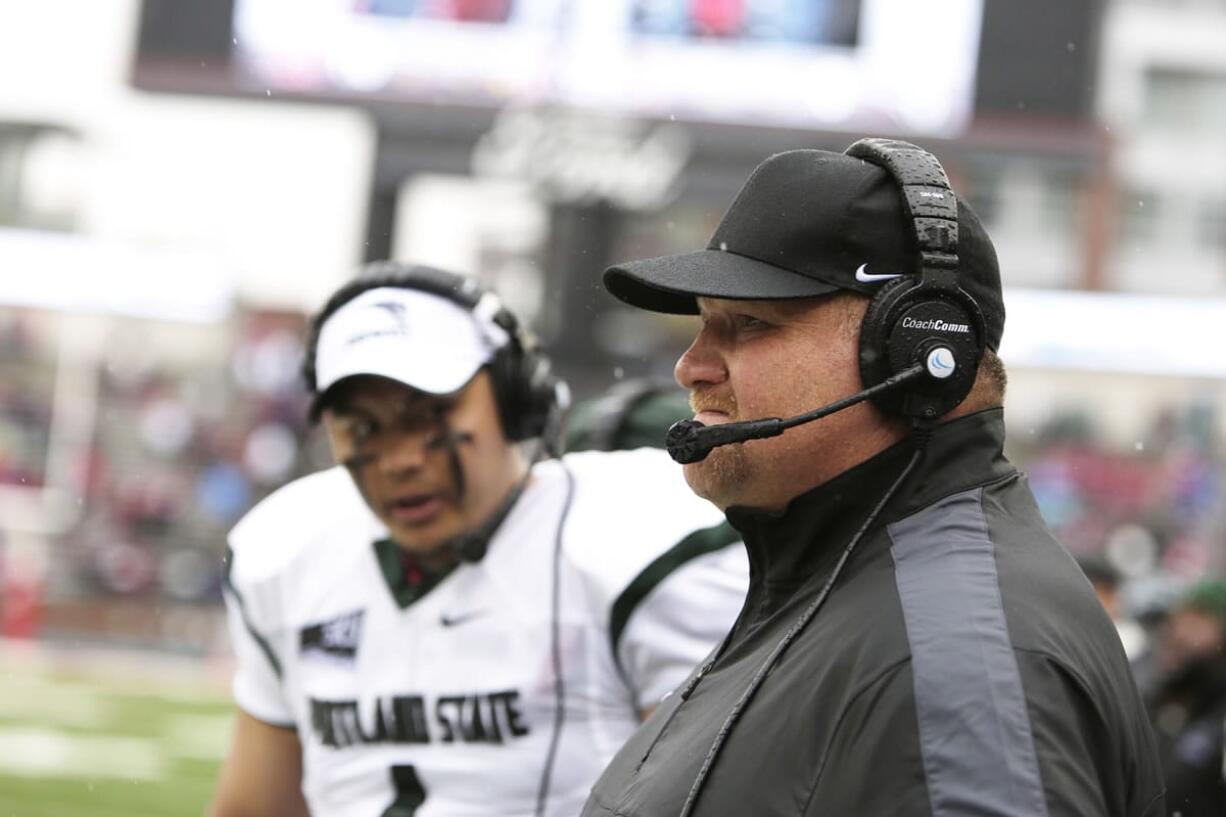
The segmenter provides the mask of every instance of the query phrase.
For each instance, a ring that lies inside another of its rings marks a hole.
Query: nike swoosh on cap
[[[855,273],[855,277],[857,281],[865,283],[873,283],[901,277],[903,274],[899,273],[891,274],[874,274],[866,272],[867,262],[858,268]]]

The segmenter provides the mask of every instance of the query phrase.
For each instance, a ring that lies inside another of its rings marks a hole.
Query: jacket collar
[[[752,582],[764,581],[774,586],[800,584],[813,575],[828,572],[851,537],[868,516],[914,452],[915,440],[910,437],[792,500],[781,513],[734,506],[726,511],[729,522],[743,536],[749,555]],[[1015,468],[1003,457],[1004,427],[1001,408],[974,413],[934,427],[921,460],[869,529],[878,529],[942,498],[1015,473]]]

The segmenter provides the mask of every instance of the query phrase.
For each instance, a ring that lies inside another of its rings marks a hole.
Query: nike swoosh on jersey
[[[858,268],[855,273],[855,277],[857,281],[865,283],[874,283],[901,277],[902,273],[888,274],[875,274],[866,272],[867,262]]]
[[[476,618],[486,615],[488,611],[484,610],[478,610],[452,615],[443,612],[440,617],[440,624],[444,627],[451,627],[466,623]]]

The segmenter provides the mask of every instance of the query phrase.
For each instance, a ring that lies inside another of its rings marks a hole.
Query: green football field
[[[206,806],[232,726],[232,708],[223,684],[202,679],[198,683],[180,670],[173,679],[155,671],[96,672],[87,667],[58,668],[43,663],[6,661],[0,655],[0,817],[199,817]]]

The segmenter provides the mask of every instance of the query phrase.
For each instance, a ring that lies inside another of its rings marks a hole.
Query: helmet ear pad
[[[928,360],[937,348],[944,348],[952,352],[952,372],[942,377],[926,377],[895,390],[872,398],[874,404],[887,413],[925,421],[934,420],[954,409],[965,399],[974,384],[983,350],[984,319],[973,298],[958,287],[952,273],[933,272],[923,276],[904,276],[887,282],[872,298],[861,324],[859,344],[859,362],[863,387],[868,388],[919,363],[947,371],[951,361],[945,353],[939,353],[935,361]]]

